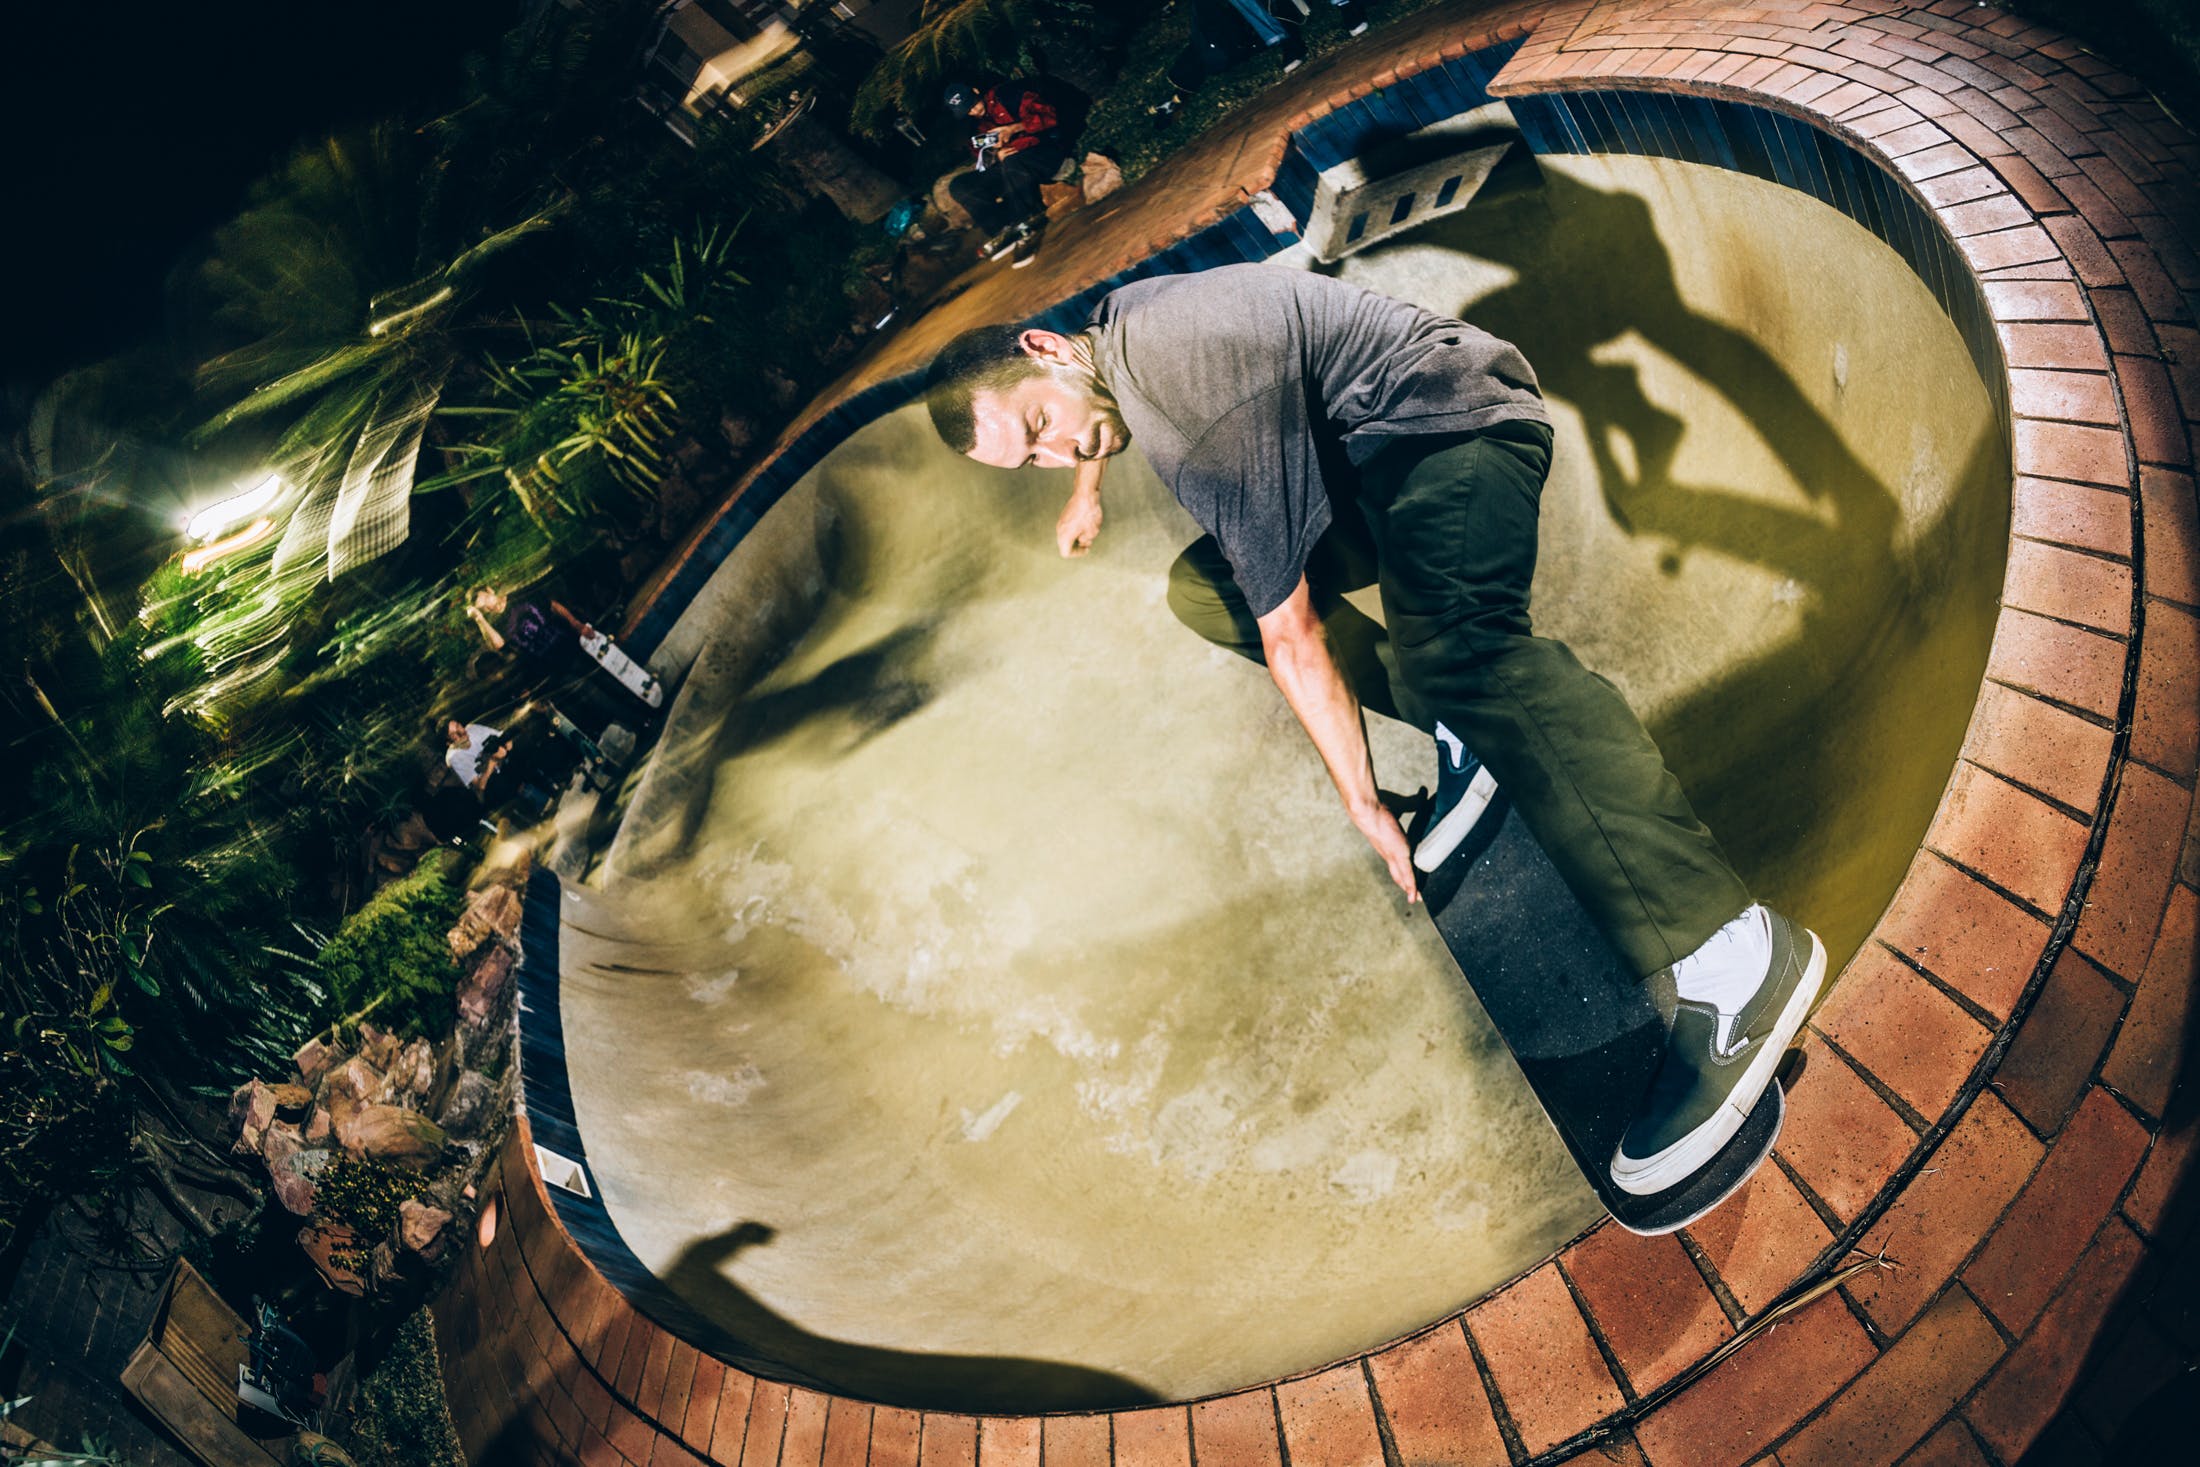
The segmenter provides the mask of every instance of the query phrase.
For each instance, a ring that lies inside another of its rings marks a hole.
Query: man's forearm
[[[1381,809],[1359,703],[1337,664],[1318,621],[1307,631],[1271,639],[1265,651],[1272,677],[1313,742],[1347,808],[1357,821]]]

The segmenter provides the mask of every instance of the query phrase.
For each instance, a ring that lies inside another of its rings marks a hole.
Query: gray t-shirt
[[[1297,583],[1315,543],[1331,523],[1331,496],[1349,493],[1350,471],[1394,436],[1474,431],[1508,420],[1550,421],[1531,369],[1517,348],[1466,323],[1323,276],[1274,266],[1240,265],[1132,283],[1105,296],[1090,319],[1096,366],[1137,446],[1196,521],[1217,540],[1256,617],[1283,603]]]

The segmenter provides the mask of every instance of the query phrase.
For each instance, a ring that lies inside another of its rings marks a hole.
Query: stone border
[[[2191,468],[2200,386],[2193,176],[2200,148],[2123,78],[2062,36],[1968,1],[1722,4],[1608,0],[1542,9],[1520,5],[1420,15],[1308,69],[1329,100],[1294,118],[1267,100],[1098,213],[1082,245],[1043,254],[1037,298],[1063,299],[1153,251],[1138,218],[1219,222],[1272,181],[1306,126],[1453,58],[1526,34],[1489,90],[1502,97],[1664,93],[1775,109],[1890,169],[1962,252],[2004,360],[2017,474],[2003,612],[1962,760],[1907,881],[1815,1022],[1782,1147],[1743,1196],[1678,1236],[1645,1240],[1602,1226],[1493,1296],[1405,1341],[1293,1379],[1196,1403],[1117,1413],[996,1419],[874,1407],[728,1369],[643,1317],[583,1258],[532,1171],[524,1120],[501,1161],[503,1228],[437,1305],[447,1375],[470,1453],[555,1462],[821,1467],[1235,1467],[1371,1467],[1599,1459],[1699,1464],[1779,1462],[2015,1461],[2058,1409],[2107,1311],[2158,1246],[2196,1126],[2164,1127],[2195,975],[2194,777],[2200,758],[2200,551]],[[1017,313],[981,289],[892,342],[839,399],[900,375],[962,323]],[[1810,1292],[1853,1246],[1903,1264]],[[1703,1367],[1738,1332],[1793,1303],[1778,1326]]]

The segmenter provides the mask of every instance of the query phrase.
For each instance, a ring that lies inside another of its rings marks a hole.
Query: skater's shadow
[[[1930,809],[1961,740],[1969,694],[1897,706],[1896,683],[1975,688],[1977,672],[1954,674],[1970,660],[1983,669],[2007,524],[2007,453],[1990,426],[1948,456],[1954,466],[1934,521],[1909,523],[1900,496],[1863,461],[1788,368],[1750,333],[1691,306],[1650,206],[1635,194],[1593,185],[1523,158],[1504,164],[1474,206],[1365,253],[1433,247],[1506,267],[1510,280],[1482,297],[1440,304],[1524,350],[1548,397],[1578,412],[1602,502],[1617,529],[1660,547],[1659,568],[1676,576],[1690,556],[1706,553],[1762,567],[1793,631],[1659,709],[1649,721],[1672,767],[1744,876],[1774,901],[1805,885],[1853,890],[1856,909],[1819,928],[1837,947],[1861,936],[1886,894],[1860,869],[1829,882],[1815,863],[1840,791],[1851,804],[1872,720],[1917,718],[1901,768],[1873,755],[1872,792],[1880,810]],[[1644,349],[1684,370],[1732,406],[1802,494],[1771,497],[1737,468],[1732,483],[1706,482],[1683,463],[1719,463],[1722,453],[1681,456],[1689,433],[1706,431],[1644,381]],[[1720,238],[1689,239],[1689,249],[1732,250]]]
[[[746,1221],[687,1245],[662,1280],[676,1295],[728,1334],[763,1366],[783,1366],[839,1391],[882,1402],[954,1411],[1010,1411],[1096,1409],[1150,1404],[1159,1397],[1135,1381],[1112,1373],[1072,1364],[1026,1358],[923,1352],[867,1345],[824,1337],[787,1318],[736,1283],[726,1271],[740,1251],[771,1243],[777,1231],[762,1222]]]

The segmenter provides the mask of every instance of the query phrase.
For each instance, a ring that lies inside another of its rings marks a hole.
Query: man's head
[[[485,614],[495,615],[505,611],[507,600],[503,593],[492,587],[485,586],[474,591],[470,598],[470,605]]]
[[[451,747],[458,748],[466,747],[470,741],[466,725],[460,720],[452,719],[447,721],[444,727],[444,734],[446,741]]]
[[[1066,467],[1119,452],[1131,439],[1112,396],[1101,383],[1075,339],[1041,329],[994,326],[965,331],[938,354],[926,375],[926,402],[936,429],[947,445],[980,462],[999,467]]]
[[[966,82],[956,82],[946,88],[943,98],[944,105],[949,112],[958,116],[977,116],[982,109],[982,94],[976,86]]]

